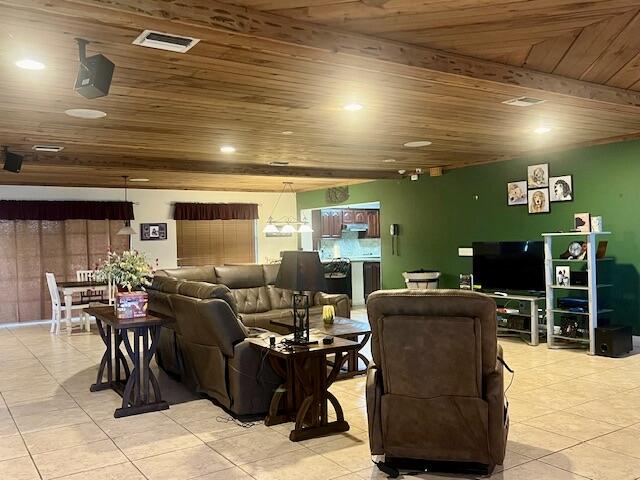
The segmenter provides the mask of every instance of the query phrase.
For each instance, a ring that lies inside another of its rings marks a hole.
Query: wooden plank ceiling
[[[404,0],[223,0],[224,2],[247,6],[291,18],[327,25],[346,30],[462,54],[591,82],[640,91],[640,3],[636,0],[489,0],[448,0],[426,1]]]
[[[122,175],[149,178],[148,188],[212,189],[277,191],[283,180],[293,181],[296,191],[397,176],[397,170],[439,166],[450,168],[514,157],[525,154],[637,137],[640,131],[640,48],[638,0],[589,2],[540,0],[528,1],[448,0],[444,1],[232,0],[237,6],[202,0],[0,0],[0,113],[0,143],[27,155],[21,174],[0,172],[0,184],[120,186]],[[117,64],[109,96],[88,101],[71,90],[78,67],[76,37],[90,39],[89,52],[103,54]],[[130,44],[145,28],[200,38],[201,42],[184,55]],[[69,108],[89,108],[107,111],[106,119],[78,120],[63,114]],[[527,108],[510,107],[500,102],[523,95],[545,99],[545,104]],[[18,69],[12,63],[22,57],[35,57],[46,63],[46,69],[37,72]],[[64,145],[61,154],[30,154],[33,144]],[[403,148],[403,142],[426,139],[434,143],[421,149]],[[347,102],[359,102],[365,107],[357,113],[341,109]],[[238,150],[233,155],[219,153],[220,145],[233,145]],[[532,131],[542,125],[553,127],[551,133],[539,136]],[[272,161],[290,162],[286,167],[269,166]]]

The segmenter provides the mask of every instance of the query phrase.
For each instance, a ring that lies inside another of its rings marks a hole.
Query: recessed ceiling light
[[[290,162],[286,161],[271,161],[270,160],[269,165],[274,166],[288,166]]]
[[[41,62],[32,59],[26,58],[15,62],[16,66],[23,69],[32,70],[41,70],[45,68],[45,64]]]
[[[342,108],[347,111],[351,111],[353,112],[358,111],[363,109],[364,107],[362,104],[354,102],[344,104]]]
[[[534,132],[537,134],[543,134],[548,133],[552,131],[552,128],[547,126],[541,126],[536,128],[535,127]]]
[[[53,145],[35,145],[31,148],[35,151],[40,152],[49,152],[56,153],[61,151],[65,148],[63,146]]]
[[[396,159],[392,158],[388,158],[383,160],[383,163],[395,163],[396,161]]]
[[[64,113],[72,117],[86,119],[97,119],[106,117],[106,113],[102,111],[89,109],[68,109]]]
[[[293,131],[285,130],[287,131],[282,131],[281,134],[284,135],[293,135],[294,132]]]
[[[129,181],[132,182],[149,182],[149,179],[147,178],[130,178]]]
[[[430,141],[422,140],[420,141],[410,141],[403,144],[404,147],[411,148],[417,148],[431,145],[433,143]]]
[[[228,154],[236,152],[236,148],[232,146],[228,145],[225,145],[220,147],[220,152]]]

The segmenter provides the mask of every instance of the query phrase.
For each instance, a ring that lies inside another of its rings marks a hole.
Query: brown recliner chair
[[[230,303],[220,298],[209,298],[201,299],[179,294],[172,294],[169,299],[176,317],[179,342],[182,358],[185,364],[182,380],[190,389],[209,395],[236,415],[261,414],[267,412],[274,392],[283,381],[274,371],[262,353],[245,340],[249,334],[248,330],[232,312]]]
[[[503,386],[502,350],[497,344],[496,305],[492,299],[481,294],[456,290],[392,290],[375,292],[368,297],[367,308],[372,331],[371,347],[374,362],[368,368],[366,394],[371,455],[386,455],[385,466],[392,465],[400,459],[414,459],[437,463],[439,468],[456,468],[460,466],[441,462],[485,465],[488,473],[504,460],[509,421]]]

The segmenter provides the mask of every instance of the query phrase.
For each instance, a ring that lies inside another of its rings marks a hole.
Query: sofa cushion
[[[242,323],[246,326],[252,328],[256,327],[264,329],[284,335],[290,333],[290,328],[276,326],[271,323],[272,320],[293,325],[293,317],[292,310],[288,309],[279,309],[266,312],[247,314],[242,314],[241,317]]]
[[[185,281],[178,286],[178,293],[185,296],[200,299],[208,299],[217,298],[227,301],[235,314],[237,315],[238,311],[234,295],[232,293],[225,285],[215,284],[205,282]]]
[[[247,288],[260,287],[265,285],[263,270],[262,265],[244,265],[240,266],[229,266],[215,267],[215,275],[216,273],[218,283],[228,286],[231,289],[242,289]]]
[[[273,285],[268,285],[267,288],[269,296],[270,304],[272,309],[277,309],[292,308],[293,304],[293,292],[289,290],[276,287]]]
[[[169,294],[155,289],[148,289],[147,292],[148,296],[149,308],[154,313],[171,318],[175,317],[170,303]],[[171,328],[173,324],[169,323],[166,327]]]
[[[216,278],[215,273],[214,266],[203,266],[199,267],[193,267],[158,270],[156,273],[157,276],[166,276],[180,279],[200,282],[219,283]]]
[[[155,290],[166,293],[178,293],[178,289],[180,284],[184,283],[184,280],[166,276],[154,276],[152,283],[148,290]]]
[[[242,314],[266,312],[272,309],[269,300],[269,296],[266,287],[260,286],[261,287],[247,288],[241,288],[231,289],[231,292],[235,300],[237,307],[237,311]]]
[[[280,264],[264,264],[263,267],[264,279],[266,285],[274,285],[280,268]]]

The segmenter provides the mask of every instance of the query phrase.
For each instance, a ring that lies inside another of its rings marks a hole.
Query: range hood
[[[360,232],[366,232],[368,229],[368,224],[364,223],[362,224],[344,224],[343,226],[343,230],[345,231]]]

